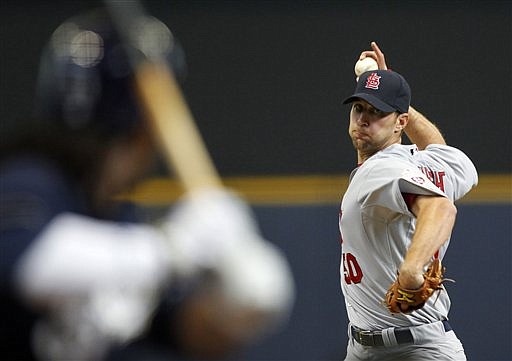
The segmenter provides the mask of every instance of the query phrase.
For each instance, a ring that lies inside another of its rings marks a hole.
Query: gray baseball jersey
[[[340,269],[341,285],[344,294],[348,316],[351,324],[366,330],[376,330],[392,327],[404,327],[424,324],[446,319],[450,306],[450,298],[445,290],[431,297],[423,308],[408,314],[391,315],[384,303],[384,296],[388,288],[397,277],[397,272],[409,247],[415,228],[416,219],[408,207],[407,200],[416,195],[440,195],[455,201],[464,196],[477,182],[477,172],[471,160],[460,150],[446,145],[429,145],[425,150],[419,151],[415,145],[405,145],[395,144],[373,155],[352,173],[350,183],[342,200],[339,225],[341,234],[342,252]],[[448,239],[436,255],[442,260],[449,243]]]

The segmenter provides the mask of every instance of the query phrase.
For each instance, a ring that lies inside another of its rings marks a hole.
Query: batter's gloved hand
[[[438,290],[443,290],[442,284],[446,281],[453,281],[442,277],[445,270],[439,259],[435,259],[423,275],[424,279],[423,285],[419,289],[412,290],[401,287],[397,278],[393,284],[389,288],[385,297],[385,302],[387,307],[391,313],[409,313],[415,310],[422,308],[428,299]]]
[[[208,297],[214,297],[220,322],[242,337],[250,338],[269,329],[271,324],[278,325],[289,315],[294,299],[294,283],[289,265],[283,253],[272,243],[264,239],[261,235],[250,208],[246,202],[230,191],[215,189],[196,192],[184,197],[168,215],[164,228],[169,238],[174,266],[174,274],[184,277],[200,277],[203,273],[208,275],[209,285],[204,286],[211,291]]]

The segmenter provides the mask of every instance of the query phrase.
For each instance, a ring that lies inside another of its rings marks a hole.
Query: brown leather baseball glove
[[[430,265],[426,272],[423,274],[424,282],[420,288],[413,290],[402,288],[398,282],[398,277],[388,290],[385,297],[385,304],[391,313],[409,313],[415,310],[422,308],[428,299],[432,296],[435,291],[443,289],[442,284],[446,281],[454,281],[452,280],[443,278],[443,274],[445,270],[439,259],[435,259]]]

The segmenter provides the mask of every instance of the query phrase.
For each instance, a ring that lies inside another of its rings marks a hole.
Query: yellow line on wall
[[[224,184],[229,188],[239,193],[251,203],[257,205],[293,205],[338,204],[348,184],[348,175],[302,175],[300,176],[263,176],[229,177],[223,178]],[[120,199],[130,200],[145,206],[162,206],[175,202],[183,192],[180,186],[174,179],[162,178],[153,178],[142,183],[130,193],[121,195]],[[481,174],[479,180],[479,185],[461,200],[458,204],[479,203],[512,203],[512,174]]]

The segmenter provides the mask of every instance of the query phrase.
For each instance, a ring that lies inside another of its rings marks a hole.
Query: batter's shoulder
[[[39,219],[43,224],[56,214],[65,211],[77,210],[80,203],[79,198],[74,190],[76,187],[70,179],[51,159],[30,155],[21,155],[5,159],[0,163],[1,185],[1,192],[3,207],[8,208],[6,214],[11,215],[23,215],[25,219],[37,223]]]

